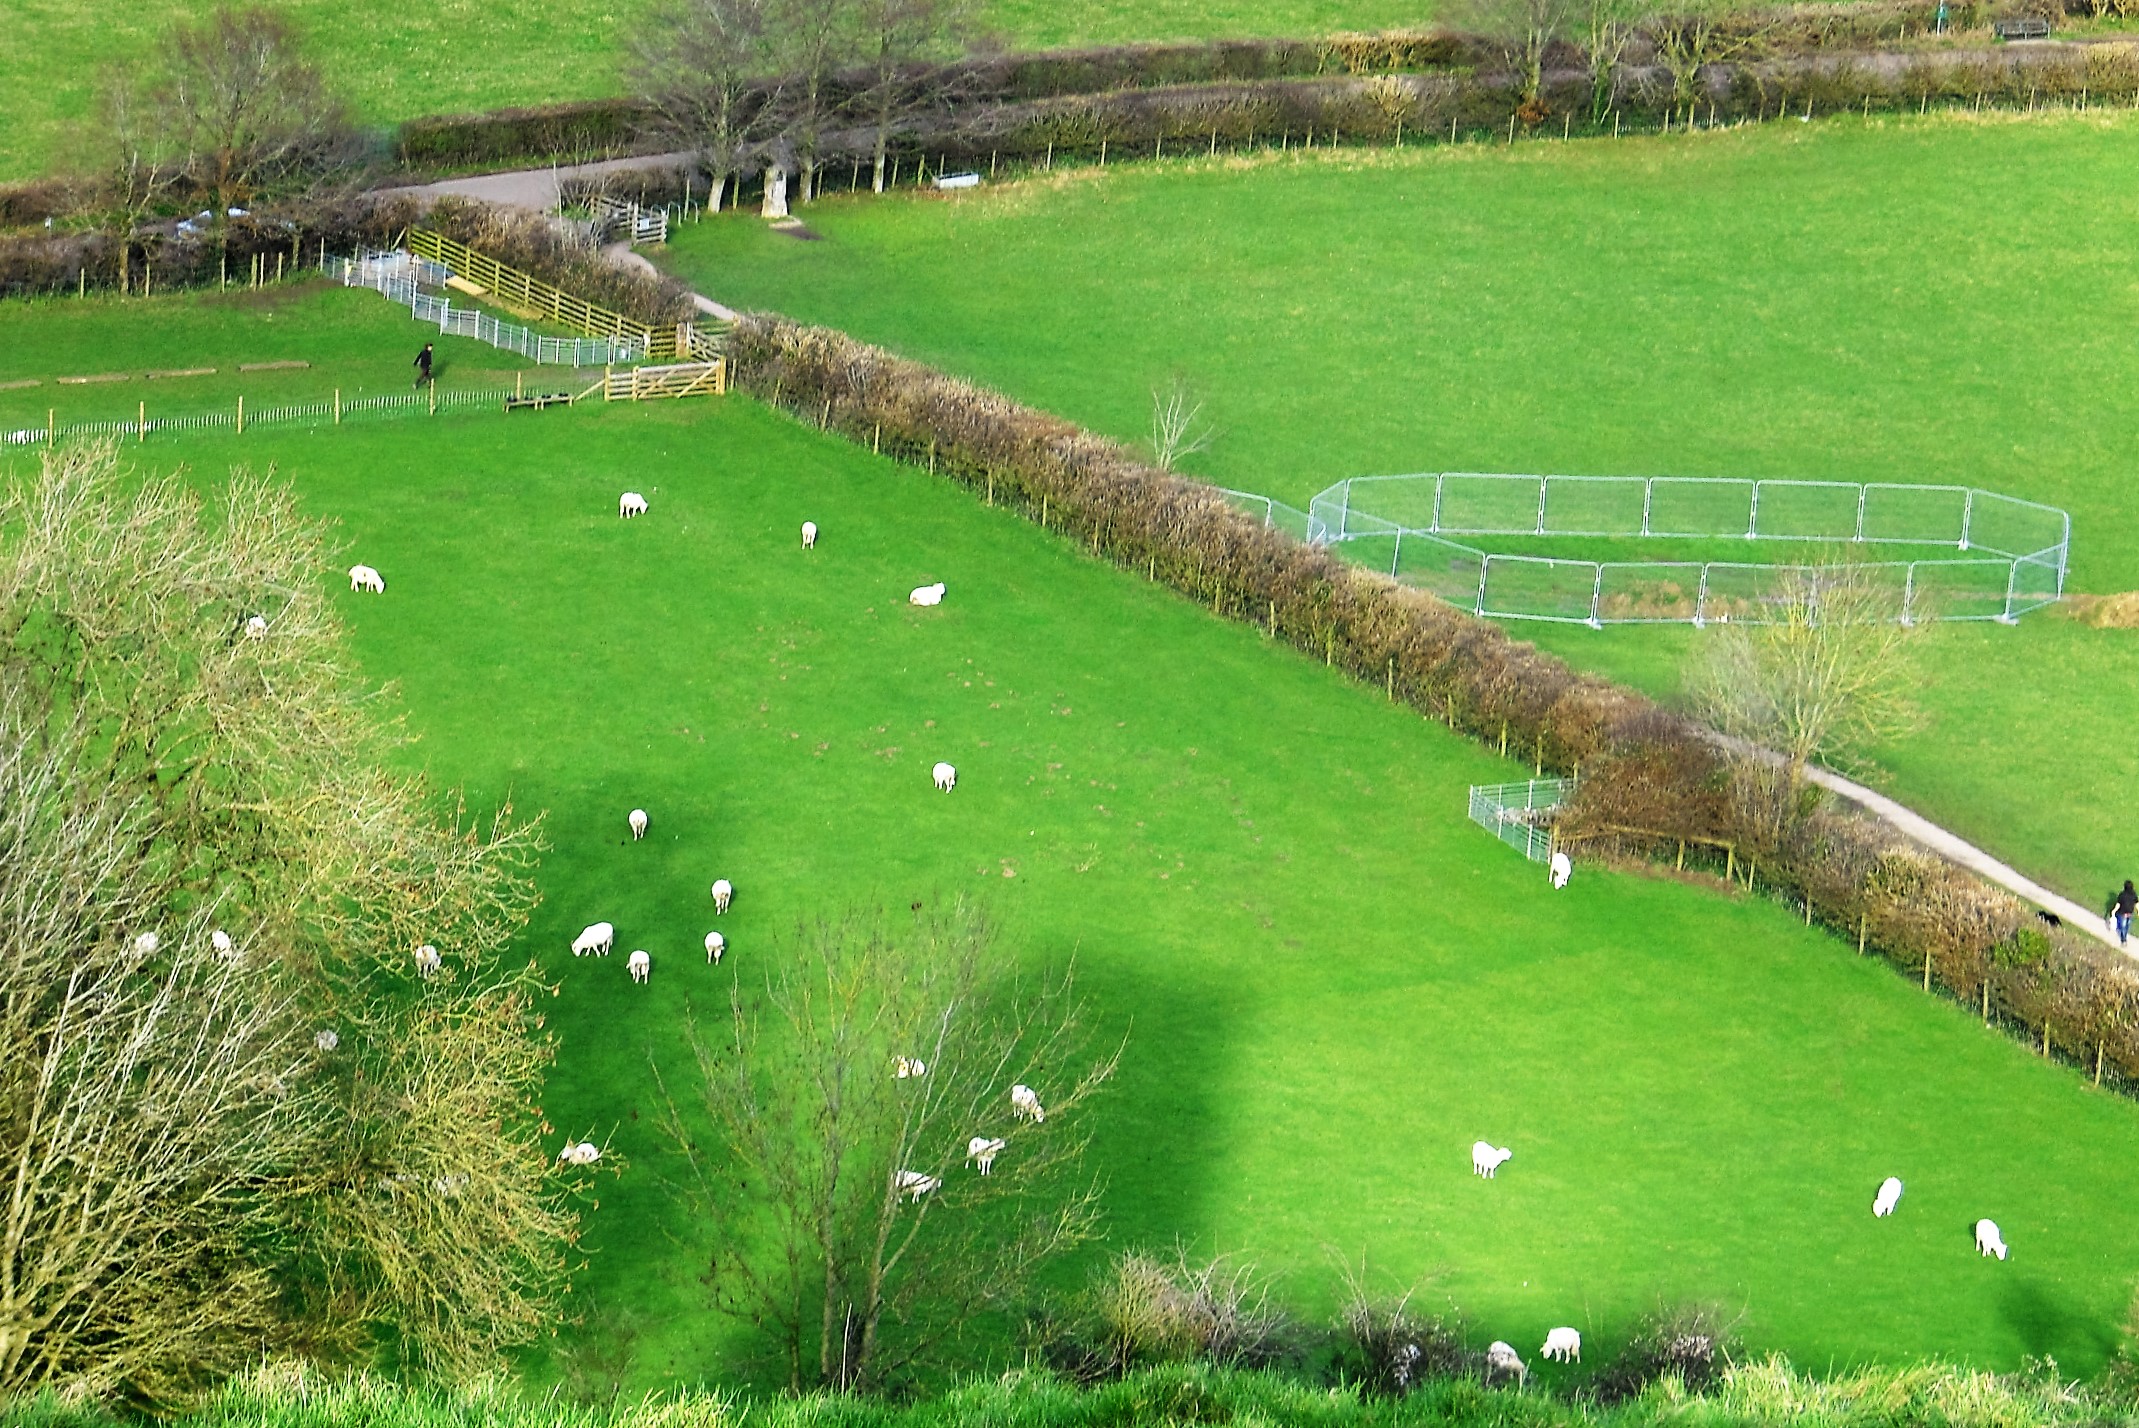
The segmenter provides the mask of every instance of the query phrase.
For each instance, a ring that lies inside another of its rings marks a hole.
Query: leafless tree
[[[1202,419],[1205,405],[1185,378],[1175,374],[1164,386],[1152,390],[1153,410],[1151,436],[1154,463],[1160,470],[1172,471],[1181,459],[1207,450],[1215,438],[1216,432]]]
[[[853,0],[766,0],[769,29],[777,71],[784,77],[776,103],[781,137],[792,152],[797,171],[796,202],[808,203],[815,194],[817,173],[826,135],[839,111],[834,79],[853,59],[855,43]]]
[[[864,80],[847,107],[851,114],[862,121],[871,135],[873,190],[880,193],[886,186],[888,137],[900,119],[949,98],[949,71],[938,62],[953,55],[970,20],[969,0],[854,0],[857,47]]]
[[[572,1235],[575,1180],[546,1154],[535,1097],[549,1052],[534,999],[547,988],[504,956],[531,903],[532,826],[438,818],[422,782],[386,770],[397,736],[349,666],[325,587],[321,535],[279,483],[236,475],[211,510],[181,482],[123,473],[110,446],[60,452],[0,493],[0,912],[0,1194],[0,1394],[49,1387],[170,1401],[264,1348],[370,1359],[384,1349],[422,1370],[452,1374],[478,1369],[551,1324]],[[444,953],[444,969],[424,978],[413,955],[425,943]]]
[[[1081,1178],[1087,1103],[1115,1071],[1114,1055],[1084,1061],[1081,1015],[1069,974],[1028,982],[1003,964],[984,916],[956,903],[941,913],[899,918],[860,912],[803,928],[771,961],[760,1012],[737,988],[731,1003],[732,1033],[717,1047],[692,1023],[696,1068],[688,1109],[663,1088],[665,1129],[690,1167],[685,1192],[710,1231],[719,1304],[771,1335],[789,1386],[863,1391],[891,1381],[968,1328],[974,1315],[1013,1302],[1041,1264],[1095,1232],[1096,1190]],[[1004,1142],[986,1174],[968,1155],[972,1138]],[[1032,1088],[1045,1119],[1018,1114],[1010,1094],[1016,1084]]]
[[[627,81],[649,101],[663,126],[679,143],[691,149],[710,180],[709,210],[719,211],[729,182],[743,171],[748,150],[768,132],[777,108],[774,75],[776,64],[768,22],[768,0],[665,0],[649,11],[631,43]]]
[[[1657,0],[1583,0],[1576,20],[1591,80],[1591,122],[1598,125],[1609,116],[1616,102],[1619,70],[1628,48],[1657,10]]]
[[[1552,44],[1568,37],[1575,18],[1578,0],[1461,0],[1447,18],[1450,24],[1476,33],[1495,43],[1516,79],[1522,111],[1532,122],[1543,117],[1542,86],[1544,60]]]
[[[186,169],[186,155],[164,128],[160,98],[148,90],[139,74],[124,66],[108,67],[99,84],[96,121],[89,144],[102,153],[100,167],[108,179],[108,192],[121,221],[120,281],[122,293],[131,286],[131,238],[143,218],[167,200]]]
[[[1701,74],[1705,67],[1741,58],[1761,47],[1773,22],[1759,20],[1738,0],[1694,0],[1673,6],[1648,25],[1658,59],[1672,79],[1672,103],[1692,123],[1703,97]]]

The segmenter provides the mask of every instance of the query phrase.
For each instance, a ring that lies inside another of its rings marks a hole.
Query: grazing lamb
[[[898,1173],[896,1184],[898,1190],[910,1200],[915,1202],[941,1185],[940,1178],[925,1173],[911,1170],[903,1170]]]
[[[2007,1257],[2008,1249],[1995,1222],[1986,1218],[1978,1221],[1974,1229],[1976,1246],[1981,1256],[1994,1256],[2003,1262]]]
[[[218,928],[211,931],[210,940],[212,949],[220,955],[227,956],[232,952],[234,944],[228,933],[222,929]]]
[[[442,958],[438,949],[432,945],[426,944],[416,949],[415,960],[419,976],[427,979],[439,971],[442,965]]]
[[[1527,1367],[1512,1346],[1502,1341],[1494,1341],[1489,1345],[1486,1356],[1486,1363],[1489,1381],[1499,1381],[1511,1376],[1521,1382],[1527,1379]]]
[[[909,595],[910,603],[916,606],[935,606],[941,603],[947,587],[941,581],[932,585],[915,588]]]
[[[160,946],[160,937],[155,931],[146,931],[133,938],[133,948],[136,953],[143,955],[153,955]]]
[[[250,638],[263,638],[268,632],[268,624],[264,617],[257,615],[252,615],[246,622],[244,627],[246,635]]]
[[[934,765],[932,773],[935,787],[941,791],[950,792],[956,787],[956,768],[948,762],[939,762]]]
[[[1550,862],[1551,883],[1554,889],[1563,889],[1571,877],[1572,868],[1571,859],[1563,852],[1553,852]]]
[[[1881,1183],[1876,1194],[1873,1209],[1874,1217],[1885,1217],[1891,1215],[1897,1206],[1903,1192],[1903,1183],[1899,1178],[1889,1176]]]
[[[591,1142],[568,1143],[558,1158],[561,1162],[577,1166],[589,1165],[598,1161],[602,1150]]]
[[[722,934],[717,931],[707,933],[704,943],[708,958],[709,965],[718,965],[724,955],[726,943]]]
[[[319,1051],[330,1053],[338,1049],[339,1041],[338,1033],[332,1029],[322,1029],[315,1035],[315,1046]]]
[[[634,841],[643,839],[648,825],[648,815],[644,809],[632,809],[628,816],[628,822]]]
[[[352,591],[383,594],[385,588],[383,577],[375,568],[362,564],[358,564],[350,567],[349,574]]]
[[[574,957],[590,954],[607,956],[613,946],[614,936],[613,925],[605,921],[587,926],[571,945]]]
[[[647,983],[650,971],[650,956],[644,949],[632,951],[627,960],[627,969],[633,981],[639,984]]]
[[[629,518],[645,514],[649,508],[644,496],[636,492],[626,491],[619,498],[619,518]]]
[[[989,1138],[977,1136],[969,1140],[967,1160],[968,1165],[977,1165],[980,1174],[985,1177],[991,1174],[994,1158],[1005,1148],[1005,1141],[1000,1138]]]
[[[1029,1086],[1018,1084],[1011,1087],[1010,1098],[1014,1113],[1021,1118],[1038,1123],[1045,1121],[1044,1109],[1036,1093]]]
[[[818,528],[814,522],[804,521],[801,527],[801,540],[803,549],[813,549],[818,533]]]
[[[1571,1327],[1558,1327],[1550,1330],[1541,1350],[1541,1357],[1547,1360],[1569,1363],[1579,1363],[1581,1359],[1581,1337],[1578,1331]]]
[[[1512,1148],[1496,1148],[1483,1140],[1473,1144],[1473,1164],[1474,1174],[1490,1179],[1495,1177],[1496,1170],[1512,1157]]]
[[[712,884],[710,889],[717,914],[725,914],[729,909],[733,895],[733,887],[727,879],[717,879]]]
[[[926,1075],[927,1069],[925,1062],[917,1059],[900,1056],[895,1060],[895,1079],[919,1078]]]

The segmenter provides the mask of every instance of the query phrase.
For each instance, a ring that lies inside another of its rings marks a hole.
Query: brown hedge
[[[2129,1083],[2139,1082],[2139,977],[2122,958],[2078,936],[2042,927],[2022,903],[1864,816],[1801,796],[1776,798],[1721,751],[1710,731],[1625,689],[1574,670],[1492,625],[1264,525],[1211,489],[1144,465],[1123,447],[1063,420],[827,330],[751,314],[734,329],[731,353],[737,386],[812,423],[981,491],[1089,550],[1318,657],[1451,727],[1559,772],[1581,772],[1576,800],[1562,823],[1566,836],[1596,849],[1673,859],[1678,838],[1729,843],[1733,869],[1837,931],[2053,1053]]]

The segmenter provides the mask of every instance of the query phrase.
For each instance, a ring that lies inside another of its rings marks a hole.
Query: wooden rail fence
[[[578,394],[576,400],[583,400],[599,393],[605,401],[635,401],[703,395],[721,395],[727,391],[727,372],[724,357],[705,361],[605,370],[603,381]]]
[[[557,323],[593,337],[616,339],[641,346],[649,360],[716,361],[720,348],[720,332],[689,322],[656,327],[588,302],[432,230],[414,229],[406,237],[410,252],[448,268],[460,281],[453,285],[476,296],[483,296],[521,316]]]

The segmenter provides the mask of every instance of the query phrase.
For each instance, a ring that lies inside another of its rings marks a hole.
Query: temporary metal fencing
[[[1309,517],[1307,513],[1266,496],[1224,488],[1216,488],[1231,504],[1261,521],[1266,528],[1282,530],[1303,541],[1309,540]]]
[[[348,286],[366,286],[409,308],[415,319],[436,324],[443,335],[466,336],[546,365],[585,367],[629,364],[647,360],[647,346],[618,338],[560,338],[542,335],[524,325],[505,322],[472,306],[454,307],[449,298],[423,290],[442,286],[454,274],[442,264],[402,251],[373,251],[351,258],[327,257],[320,266],[329,278]]]
[[[1551,817],[1573,794],[1576,780],[1569,778],[1538,778],[1519,782],[1469,787],[1469,818],[1534,862],[1548,862],[1554,848]]]
[[[1892,587],[1895,619],[2010,621],[2061,597],[2069,561],[2070,516],[2058,508],[1965,486],[1714,478],[1571,477],[1474,473],[1425,474],[1347,478],[1315,496],[1308,513],[1308,537],[1481,615],[1587,624],[1763,622],[1803,563],[1705,559],[1599,560],[1492,551],[1450,535],[1826,543],[1871,557],[1851,562],[1881,573]],[[1922,548],[1950,548],[1950,558],[1916,554]]]

